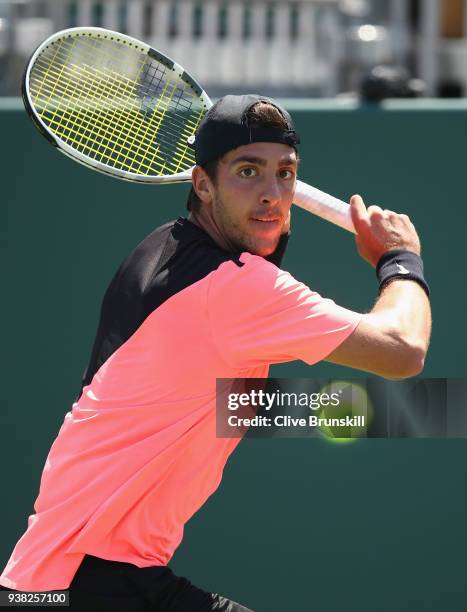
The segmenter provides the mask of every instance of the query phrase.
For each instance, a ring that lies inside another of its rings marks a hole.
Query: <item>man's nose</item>
[[[261,203],[264,205],[274,205],[281,200],[281,192],[278,180],[275,178],[267,181],[264,187],[263,192],[261,198]]]

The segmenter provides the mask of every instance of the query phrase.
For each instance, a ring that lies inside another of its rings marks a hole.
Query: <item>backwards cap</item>
[[[296,149],[296,145],[300,142],[298,135],[295,131],[291,117],[287,111],[281,107],[272,99],[254,94],[246,95],[227,95],[218,100],[209,110],[200,124],[195,136],[189,143],[195,150],[195,157],[197,165],[202,165],[221,157],[229,151],[241,146],[257,142],[268,142],[286,144]],[[287,123],[288,129],[284,129],[277,127],[249,126],[247,117],[248,111],[258,102],[265,102],[275,106]]]

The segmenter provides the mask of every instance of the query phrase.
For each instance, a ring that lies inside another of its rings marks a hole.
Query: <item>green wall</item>
[[[332,445],[321,440],[244,440],[227,464],[220,489],[188,524],[184,541],[174,558],[173,569],[206,589],[216,590],[261,612],[304,610],[364,612],[465,610],[465,570],[467,441],[463,440],[367,440],[348,445]],[[45,457],[79,388],[94,336],[101,296],[119,262],[156,225],[184,214],[187,186],[152,187],[129,184],[94,173],[59,154],[38,135],[17,102],[0,112],[2,186],[1,199],[2,321],[2,359],[1,456],[3,495],[1,508],[0,564],[3,568],[33,509]],[[431,286],[434,322],[432,342],[424,373],[425,377],[466,377],[465,357],[467,296],[465,244],[467,213],[465,182],[467,151],[467,105],[388,104],[384,111],[312,102],[289,104],[302,137],[301,178],[345,200],[359,192],[367,202],[409,214],[421,234],[427,278]],[[294,208],[294,232],[284,267],[316,290],[351,309],[370,310],[378,288],[373,270],[358,257],[350,234]],[[353,371],[323,363],[311,369],[298,362],[272,368],[271,375],[285,377],[315,377],[359,376]]]

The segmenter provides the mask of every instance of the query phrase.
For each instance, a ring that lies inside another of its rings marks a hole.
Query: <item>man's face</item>
[[[219,160],[216,180],[213,186],[214,195],[210,204],[207,208],[211,221],[229,249],[246,251],[265,257],[275,251],[281,234],[288,230],[290,222],[290,210],[295,189],[297,168],[297,157],[294,149],[288,145],[273,143],[254,143],[233,149]]]

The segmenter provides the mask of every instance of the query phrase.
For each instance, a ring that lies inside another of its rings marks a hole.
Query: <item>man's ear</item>
[[[210,204],[213,200],[214,190],[212,182],[210,178],[204,169],[200,166],[194,166],[192,173],[192,182],[193,188],[201,201],[206,204]]]

